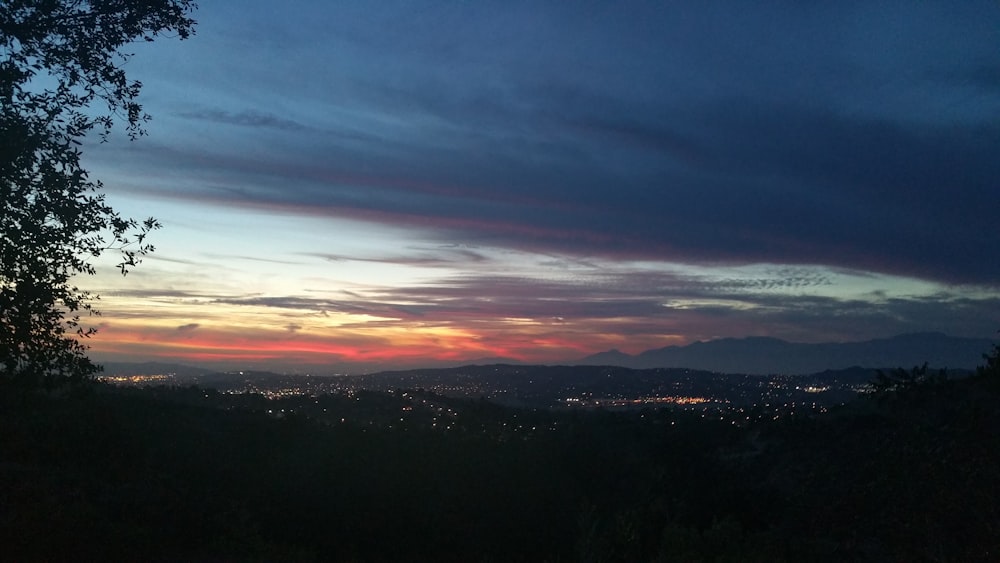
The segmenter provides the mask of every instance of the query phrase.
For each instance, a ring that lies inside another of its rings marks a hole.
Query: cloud
[[[204,256],[215,259],[230,260],[240,260],[256,262],[261,262],[270,264],[287,265],[296,265],[301,264],[301,262],[264,258],[252,256],[238,255],[223,255],[207,253]]]
[[[408,249],[411,253],[401,254],[386,254],[379,256],[378,253],[386,253],[383,249],[374,254],[368,255],[354,255],[323,253],[302,253],[303,255],[321,259],[332,262],[361,262],[430,267],[445,267],[466,266],[474,264],[487,262],[491,259],[484,254],[469,248],[464,248],[457,245],[444,245],[436,247],[412,247]]]
[[[724,1],[683,8],[671,4],[499,7],[483,3],[366,9],[317,4],[264,21],[250,8],[214,20],[229,38],[166,78],[181,86],[194,68],[216,69],[161,109],[149,107],[166,133],[139,144],[105,146],[100,153],[124,190],[219,211],[200,225],[209,236],[228,230],[240,250],[160,266],[202,274],[198,287],[246,288],[259,280],[260,292],[137,290],[113,295],[188,306],[184,313],[157,311],[158,320],[202,322],[198,335],[245,315],[255,317],[237,330],[271,327],[266,337],[336,351],[332,334],[371,350],[407,333],[427,336],[411,350],[455,337],[464,353],[488,342],[522,357],[601,346],[629,349],[717,336],[773,335],[793,340],[858,339],[923,329],[971,335],[996,330],[1000,236],[995,220],[1000,139],[996,5],[944,2],[782,6]],[[362,230],[337,230],[341,217],[384,226],[400,234],[391,242],[368,240]],[[264,237],[265,215],[281,216],[290,232]],[[282,49],[255,40],[262,29],[274,30]],[[135,322],[145,310],[136,304],[122,317]],[[270,249],[270,255],[251,258],[242,248]],[[330,231],[302,232],[305,224],[330,226]],[[263,261],[280,267],[266,268],[235,260]],[[223,2],[205,10],[233,10]]]
[[[181,290],[166,288],[120,288],[109,292],[105,292],[106,296],[124,297],[145,299],[162,298],[197,299],[218,298],[222,296],[213,293],[197,291]]]
[[[988,215],[1000,166],[990,147],[1000,146],[1000,127],[962,122],[945,126],[836,112],[831,108],[728,98],[661,110],[641,124],[635,115],[582,109],[544,124],[521,123],[519,137],[530,140],[528,146],[509,145],[500,152],[440,151],[426,145],[402,144],[391,158],[359,153],[342,158],[319,138],[296,154],[274,153],[257,159],[192,152],[190,159],[211,161],[225,189],[180,195],[214,202],[294,213],[348,217],[436,233],[441,244],[460,241],[555,253],[694,262],[820,264],[956,282],[987,282],[1000,278],[1000,264],[983,259],[1000,241]],[[371,162],[380,172],[348,171],[349,163]],[[564,158],[564,149],[573,147],[577,157]],[[546,145],[543,140],[554,136],[562,141]]]
[[[774,336],[796,341],[856,340],[906,332],[936,330],[956,335],[989,336],[996,330],[990,319],[1000,318],[1000,298],[987,294],[977,296],[944,285],[936,292],[920,294],[897,291],[835,296],[848,273],[774,267],[747,270],[671,272],[627,269],[601,264],[591,270],[555,268],[533,274],[473,274],[444,276],[421,283],[362,288],[333,297],[286,295],[249,296],[203,301],[185,312],[200,321],[177,327],[145,325],[142,317],[120,317],[101,334],[113,342],[97,347],[106,352],[120,345],[133,351],[205,360],[221,359],[319,363],[322,356],[395,365],[500,356],[540,362],[567,361],[612,347],[634,352],[666,345],[729,336]],[[894,282],[858,276],[872,287]],[[183,340],[169,337],[171,332],[187,334]]]
[[[307,127],[295,121],[279,117],[274,114],[252,110],[245,110],[238,112],[233,112],[217,109],[201,109],[201,110],[181,112],[177,115],[184,118],[245,127],[260,128],[268,128],[289,131],[304,131]]]

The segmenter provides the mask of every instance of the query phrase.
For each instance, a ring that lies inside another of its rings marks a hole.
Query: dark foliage
[[[1000,385],[1000,345],[995,345],[993,350],[989,353],[982,356],[986,363],[978,367],[976,372],[977,376],[989,380],[995,386]]]
[[[166,32],[187,38],[194,23],[187,15],[194,7],[192,0],[148,0],[129,2],[114,0],[6,0],[0,4],[0,235],[0,374],[29,388],[83,379],[98,370],[86,357],[82,338],[94,332],[80,326],[80,313],[93,313],[93,295],[72,285],[74,275],[95,273],[91,260],[109,249],[121,253],[120,269],[123,274],[154,248],[145,241],[147,233],[159,226],[153,218],[141,222],[120,216],[105,202],[100,183],[90,179],[80,163],[82,141],[94,130],[105,139],[117,119],[124,122],[131,137],[143,134],[142,123],[147,119],[136,100],[142,84],[128,80],[122,66],[129,56],[122,48],[134,41],[149,41]]]
[[[866,397],[826,415],[790,418],[741,426],[691,412],[660,410],[585,413],[510,409],[485,402],[418,396],[456,413],[446,430],[418,417],[402,423],[398,414],[414,399],[397,392],[268,400],[252,395],[227,395],[197,388],[99,389],[83,396],[7,395],[0,408],[0,540],[10,560],[281,561],[991,561],[1000,553],[1000,391],[986,373],[964,379],[930,380],[907,388],[890,401]]]

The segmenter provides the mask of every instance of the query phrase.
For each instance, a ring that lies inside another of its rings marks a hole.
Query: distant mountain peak
[[[633,360],[634,356],[625,353],[615,348],[606,351],[590,355],[583,359],[580,363],[586,365],[616,365]]]

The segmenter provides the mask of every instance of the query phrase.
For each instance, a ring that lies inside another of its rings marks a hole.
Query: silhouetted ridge
[[[835,343],[794,343],[770,337],[728,338],[649,350],[633,356],[614,350],[589,356],[579,362],[585,365],[614,365],[639,369],[663,367],[676,367],[732,373],[767,374],[772,373],[788,373],[803,374],[855,366],[878,368],[921,365],[925,362],[936,368],[973,369],[983,350],[989,349],[993,344],[993,340],[953,337],[934,332],[902,334],[895,337],[857,342]]]

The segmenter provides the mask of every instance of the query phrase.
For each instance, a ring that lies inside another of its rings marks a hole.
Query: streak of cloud
[[[569,5],[558,3],[309,3],[279,12],[256,0],[203,5],[197,39],[138,54],[133,62],[151,97],[146,107],[157,119],[148,142],[104,144],[91,158],[115,195],[167,210],[170,236],[150,260],[154,272],[129,275],[136,288],[101,279],[109,331],[139,329],[142,314],[151,320],[148,334],[189,322],[225,349],[249,351],[268,335],[284,342],[309,341],[310,351],[354,345],[374,359],[379,346],[436,354],[560,358],[613,346],[630,350],[721,336],[766,335],[807,341],[853,339],[928,330],[983,336],[994,333],[1000,287],[1000,232],[993,217],[1000,175],[1000,8],[993,2],[843,2],[835,6],[715,2]]]

